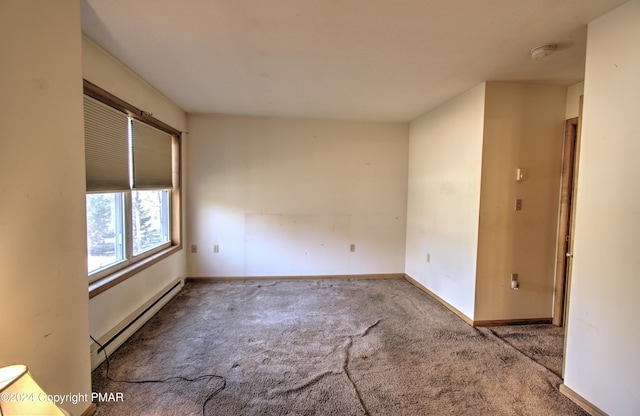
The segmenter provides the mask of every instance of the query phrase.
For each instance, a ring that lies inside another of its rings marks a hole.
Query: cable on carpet
[[[139,384],[152,383],[162,383],[175,380],[181,380],[189,382],[194,382],[206,379],[212,380],[215,379],[220,379],[222,383],[221,386],[211,392],[204,401],[202,407],[202,416],[205,416],[205,409],[208,402],[218,393],[226,388],[226,378],[222,376],[213,374],[206,374],[193,378],[189,378],[182,376],[175,376],[157,380],[152,379],[144,380],[119,380],[111,378],[109,374],[110,365],[109,361],[109,357],[106,350],[94,337],[90,335],[91,340],[97,344],[100,349],[104,352],[106,364],[106,377],[108,381],[119,383]]]

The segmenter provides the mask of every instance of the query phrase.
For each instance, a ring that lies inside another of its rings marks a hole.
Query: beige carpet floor
[[[564,328],[559,327],[549,324],[537,324],[535,325],[520,325],[491,327],[490,329],[494,334],[525,355],[554,373],[560,377],[562,373],[564,342]]]
[[[403,279],[356,279],[342,280],[259,281],[211,283],[189,282],[178,295],[113,354],[110,360],[110,379],[134,381],[157,380],[178,376],[194,379],[203,375],[218,375],[191,382],[173,379],[163,383],[136,383],[114,382],[105,377],[106,363],[93,372],[93,391],[123,393],[123,402],[99,402],[97,415],[200,415],[213,415],[579,415],[587,414],[557,391],[562,379],[544,365],[514,347],[507,334],[491,329],[470,327],[430,297]]]

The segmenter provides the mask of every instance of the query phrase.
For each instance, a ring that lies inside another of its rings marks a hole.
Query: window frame
[[[173,186],[169,191],[169,212],[170,242],[122,261],[91,276],[89,283],[89,299],[101,293],[135,275],[145,269],[177,252],[182,249],[182,212],[181,208],[182,170],[182,135],[180,131],[153,117],[151,113],[145,112],[117,97],[87,80],[83,79],[83,90],[84,94],[95,99],[124,113],[131,117],[158,129],[172,136],[173,174]],[[130,206],[125,199],[131,198],[131,191],[124,192],[125,204]],[[131,216],[130,212],[125,208],[125,215]],[[129,221],[125,221],[125,227],[129,226]]]

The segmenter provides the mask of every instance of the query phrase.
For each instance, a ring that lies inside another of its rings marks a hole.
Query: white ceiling
[[[587,23],[621,4],[625,0],[185,0],[82,0],[82,32],[189,113],[221,113],[331,119],[408,122],[436,106],[484,81],[510,81],[570,85],[583,80]],[[529,50],[547,42],[558,43],[557,52],[543,59],[531,60]]]

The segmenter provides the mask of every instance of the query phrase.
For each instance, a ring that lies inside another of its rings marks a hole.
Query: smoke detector
[[[547,44],[536,47],[532,49],[531,48],[530,54],[532,59],[540,59],[549,55],[556,49],[557,45],[552,43],[548,44]]]

